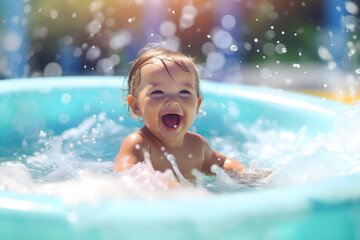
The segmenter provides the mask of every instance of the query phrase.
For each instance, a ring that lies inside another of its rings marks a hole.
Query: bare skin
[[[200,135],[188,131],[193,123],[203,99],[196,92],[196,83],[192,72],[185,72],[179,66],[172,62],[166,60],[163,62],[159,62],[148,64],[141,68],[141,81],[134,94],[128,96],[128,102],[134,114],[144,120],[144,127],[126,137],[122,145],[116,160],[115,171],[122,172],[131,168],[136,164],[144,161],[144,150],[150,153],[151,162],[155,170],[163,171],[173,168],[166,157],[169,153],[175,157],[177,165],[184,176],[188,178],[192,178],[191,171],[194,168],[206,174],[211,174],[210,167],[214,164],[218,165],[225,170],[234,171],[242,175],[245,169],[245,166],[233,159],[227,157],[211,148],[207,141]],[[167,69],[164,67],[165,62]]]

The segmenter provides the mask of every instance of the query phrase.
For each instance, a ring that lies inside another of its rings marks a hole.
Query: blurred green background
[[[165,42],[168,48],[179,50],[194,57],[201,77],[206,79],[254,85],[261,85],[307,92],[354,104],[358,97],[360,76],[359,2],[340,0],[186,0],[0,0],[0,79],[76,75],[125,75],[130,62],[136,57],[137,51],[149,42]]]

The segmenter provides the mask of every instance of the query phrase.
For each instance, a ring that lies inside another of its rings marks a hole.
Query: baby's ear
[[[202,98],[200,95],[197,100],[197,105],[196,114],[198,114],[200,106],[202,102]]]
[[[129,104],[131,108],[133,113],[138,117],[142,116],[141,115],[139,107],[137,100],[137,98],[131,94],[129,94],[127,98],[128,104]]]

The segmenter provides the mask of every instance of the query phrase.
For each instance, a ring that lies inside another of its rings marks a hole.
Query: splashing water
[[[114,173],[114,160],[121,143],[128,134],[135,130],[107,118],[105,113],[101,113],[97,116],[85,119],[76,128],[68,129],[60,135],[52,135],[42,130],[34,139],[27,139],[23,141],[23,149],[16,153],[0,158],[0,190],[61,196],[64,202],[70,204],[84,202],[94,203],[106,199],[143,198],[147,199],[166,198],[185,198],[210,195],[212,191],[216,193],[260,190],[264,188],[298,184],[305,184],[347,174],[360,172],[360,136],[356,133],[360,132],[360,103],[353,106],[346,106],[338,115],[333,132],[320,134],[311,138],[306,135],[306,127],[294,132],[283,131],[265,120],[259,120],[251,126],[245,126],[239,123],[234,126],[234,136],[206,136],[214,148],[228,156],[237,159],[248,166],[244,178],[224,170],[214,165],[211,169],[216,176],[207,176],[196,170],[191,171],[195,178],[192,185],[187,179],[183,178],[176,164],[175,157],[168,153],[167,157],[175,171],[176,177],[170,169],[164,172],[155,171],[152,166],[148,155],[145,155],[146,161],[138,164],[125,173]],[[246,140],[234,147],[234,142],[239,142],[239,137]],[[267,177],[266,170],[271,170],[272,174]]]

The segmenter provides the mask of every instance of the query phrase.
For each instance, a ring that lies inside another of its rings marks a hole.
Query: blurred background
[[[125,75],[130,63],[136,56],[139,49],[149,42],[165,42],[168,48],[181,51],[195,58],[200,76],[205,79],[217,81],[266,86],[309,93],[352,104],[359,98],[360,84],[360,53],[359,2],[342,0],[102,0],[0,0],[0,79],[79,75]]]

